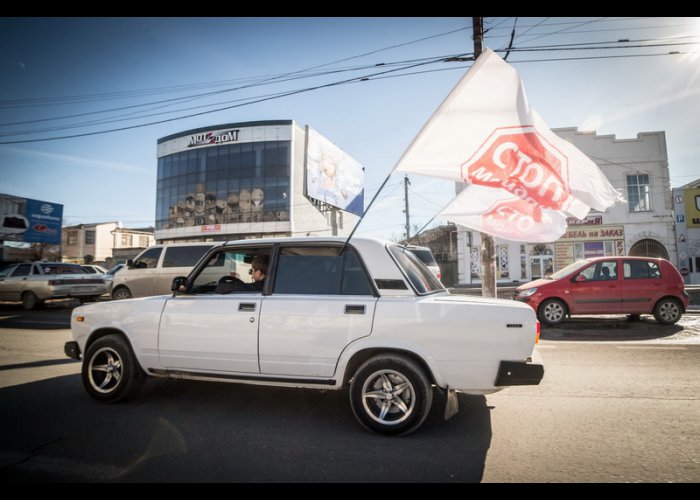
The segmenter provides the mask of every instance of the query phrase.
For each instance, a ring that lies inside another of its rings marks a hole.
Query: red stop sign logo
[[[507,235],[509,239],[517,240],[521,239],[524,241],[530,237],[534,228],[537,224],[543,223],[548,224],[553,221],[537,207],[532,207],[526,200],[512,199],[507,201],[497,202],[488,210],[482,214],[482,221],[487,232],[494,234]]]
[[[552,145],[531,126],[497,128],[469,160],[461,165],[461,174],[465,182],[491,187],[504,189],[513,194],[531,206],[565,211],[574,200],[570,192],[567,157]]]

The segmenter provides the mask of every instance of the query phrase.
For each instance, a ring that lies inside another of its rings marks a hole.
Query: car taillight
[[[536,323],[536,335],[535,344],[538,344],[539,342],[541,330],[541,324],[539,320],[537,320]]]

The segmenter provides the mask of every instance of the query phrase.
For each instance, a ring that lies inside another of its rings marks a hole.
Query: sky
[[[307,124],[335,143],[365,167],[367,205],[417,133],[470,66],[471,61],[446,61],[449,57],[473,55],[472,18],[0,18],[0,193],[64,204],[64,225],[116,221],[133,228],[155,225],[156,145],[159,138],[194,128],[246,121],[293,119],[302,127]],[[520,72],[530,103],[551,128],[570,127],[633,139],[640,132],[665,131],[672,188],[700,178],[698,129],[700,105],[700,18],[560,18],[486,17],[484,47],[500,52],[513,40],[507,59]],[[405,226],[403,174],[394,172],[356,232],[361,235],[400,240]],[[454,196],[454,182],[410,175],[409,210],[412,229],[423,228]],[[435,218],[429,226],[446,222]]]

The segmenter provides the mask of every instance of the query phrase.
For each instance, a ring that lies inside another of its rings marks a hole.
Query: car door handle
[[[256,307],[256,303],[239,303],[238,311],[246,312],[250,312],[255,311]]]
[[[365,314],[366,309],[364,305],[346,305],[345,308],[345,314]]]

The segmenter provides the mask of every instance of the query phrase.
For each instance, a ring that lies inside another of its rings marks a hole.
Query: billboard
[[[700,188],[694,189],[687,189],[684,191],[685,203],[685,223],[688,228],[700,228]]]
[[[55,203],[13,196],[0,193],[0,240],[33,243],[61,244],[61,233],[63,205]]]
[[[361,216],[364,210],[364,167],[327,139],[307,126],[306,175],[306,196],[318,200],[345,211]]]

